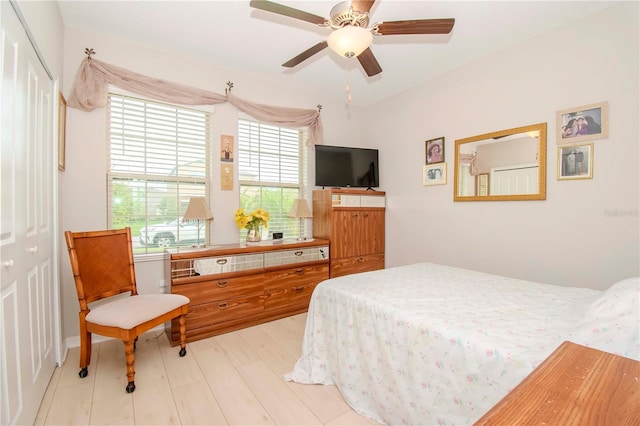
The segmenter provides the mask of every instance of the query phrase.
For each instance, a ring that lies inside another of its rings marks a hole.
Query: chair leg
[[[92,337],[91,333],[85,331],[87,329],[81,326],[80,339],[80,357],[79,362],[80,366],[79,377],[83,378],[87,377],[88,373],[88,365],[90,364],[92,344]]]
[[[126,387],[126,393],[132,393],[135,389],[135,385],[134,380],[135,376],[134,363],[135,359],[134,350],[134,341],[124,341],[125,349],[125,357],[126,363],[127,377],[128,383]]]
[[[180,341],[180,344],[181,348],[179,352],[179,357],[184,357],[186,354],[186,315],[181,315],[179,318]]]

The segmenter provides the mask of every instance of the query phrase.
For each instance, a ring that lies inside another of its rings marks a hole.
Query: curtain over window
[[[136,73],[89,57],[83,60],[77,73],[74,82],[68,101],[68,106],[86,111],[105,106],[107,99],[108,84],[110,84],[133,93],[140,94],[156,100],[187,105],[210,105],[227,102],[254,118],[262,121],[281,126],[298,127],[309,127],[309,145],[322,144],[322,128],[319,111],[314,110],[273,106],[255,103],[238,98],[229,93],[224,95]]]

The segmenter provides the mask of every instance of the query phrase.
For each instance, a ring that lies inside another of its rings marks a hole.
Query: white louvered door
[[[1,113],[0,249],[1,265],[0,325],[1,363],[1,425],[33,424],[41,401],[55,366],[54,329],[55,325],[54,296],[53,201],[53,107],[58,105],[53,95],[53,83],[40,62],[19,20],[9,2],[1,1],[1,59],[2,79],[0,83]]]

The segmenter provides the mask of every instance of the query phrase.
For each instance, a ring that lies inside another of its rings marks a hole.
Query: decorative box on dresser
[[[171,293],[181,294],[190,298],[189,311],[186,320],[188,342],[197,340],[307,311],[311,295],[316,285],[329,277],[329,241],[321,239],[303,241],[287,240],[280,242],[266,241],[248,244],[235,244],[198,248],[182,248],[166,250],[165,257],[167,282],[171,284]],[[179,321],[171,321],[166,330],[172,345],[179,344]]]
[[[313,190],[313,235],[317,238],[329,239],[331,243],[330,277],[334,277],[384,268],[385,254],[385,209],[386,201],[384,192],[365,190],[337,189]]]

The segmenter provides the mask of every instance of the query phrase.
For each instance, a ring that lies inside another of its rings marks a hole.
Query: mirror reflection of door
[[[531,194],[537,193],[538,187],[538,167],[536,163],[532,165],[527,165],[511,168],[502,168],[493,169],[491,173],[491,178],[490,193],[493,195],[508,195]]]

